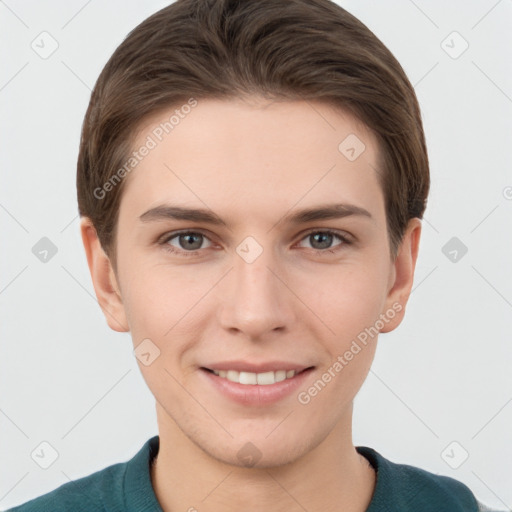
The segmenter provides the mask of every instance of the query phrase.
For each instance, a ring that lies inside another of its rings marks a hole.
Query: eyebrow
[[[150,209],[138,217],[142,223],[165,220],[183,220],[209,224],[219,226],[227,226],[226,222],[220,217],[210,210],[197,208],[188,208],[163,204]],[[350,216],[360,216],[372,219],[372,216],[369,211],[361,207],[350,204],[327,204],[314,207],[295,211],[285,216],[278,222],[283,222],[296,225],[313,221],[344,218]]]

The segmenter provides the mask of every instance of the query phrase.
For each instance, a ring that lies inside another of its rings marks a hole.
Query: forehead
[[[144,211],[165,201],[176,203],[233,211],[258,211],[258,215],[272,216],[299,203],[302,208],[317,202],[374,203],[373,208],[378,207],[382,199],[374,196],[380,194],[377,142],[372,133],[356,118],[326,103],[314,101],[273,101],[255,97],[245,100],[198,100],[195,106],[181,109],[178,105],[154,115],[144,121],[139,128],[132,150],[144,154],[127,177],[120,208],[129,207],[132,213]]]

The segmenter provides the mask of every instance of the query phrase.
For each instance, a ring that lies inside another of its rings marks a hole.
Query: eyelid
[[[312,228],[307,230],[299,235],[301,240],[307,236],[313,233],[319,233],[317,232],[326,233],[330,233],[335,235],[343,239],[347,240],[347,242],[355,242],[355,237],[347,231],[334,228]]]
[[[206,230],[199,228],[191,228],[187,229],[182,229],[174,231],[167,232],[162,235],[157,239],[157,243],[165,243],[179,235],[192,233],[195,234],[200,234],[212,241],[213,234]]]
[[[175,246],[168,245],[169,241],[182,234],[201,234],[213,244],[214,243],[208,231],[200,228],[189,228],[168,232],[158,238],[157,243],[164,246],[164,249],[169,251],[172,253],[188,256],[198,255],[205,249],[211,248],[198,249],[189,251],[173,247]],[[311,228],[297,235],[300,237],[297,243],[301,242],[308,236],[314,233],[326,233],[331,234],[337,237],[341,240],[341,243],[333,247],[322,249],[318,249],[310,248],[310,250],[318,254],[336,251],[338,247],[351,244],[355,241],[355,237],[346,231],[332,228]]]

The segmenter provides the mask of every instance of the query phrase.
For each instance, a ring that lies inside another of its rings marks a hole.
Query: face
[[[127,177],[120,207],[117,239],[119,303],[110,300],[109,324],[116,330],[124,323],[139,354],[139,367],[157,402],[159,429],[180,429],[199,449],[216,459],[234,465],[255,464],[267,467],[294,461],[325,441],[334,429],[350,429],[352,402],[369,371],[376,347],[377,331],[388,332],[399,324],[410,289],[411,251],[394,261],[390,255],[383,193],[378,180],[378,149],[376,139],[355,119],[319,102],[272,102],[254,98],[250,101],[201,100],[168,134],[157,130],[172,115],[174,108],[148,119],[140,129],[133,148],[141,148],[150,138],[156,142]]]

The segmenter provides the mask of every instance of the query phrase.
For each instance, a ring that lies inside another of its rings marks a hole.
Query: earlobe
[[[389,312],[393,311],[392,316],[380,332],[383,333],[392,331],[400,324],[404,316],[407,302],[411,292],[414,279],[414,272],[418,254],[421,231],[421,222],[419,218],[412,218],[409,222],[401,243],[391,271],[390,287],[388,293],[385,303],[385,310],[382,312],[385,316]]]
[[[90,219],[86,217],[81,217],[80,224],[81,235],[92,280],[96,296],[99,304],[104,314],[110,328],[118,332],[129,332],[129,329],[120,291],[112,266],[108,257],[105,253],[98,239],[95,228]]]

